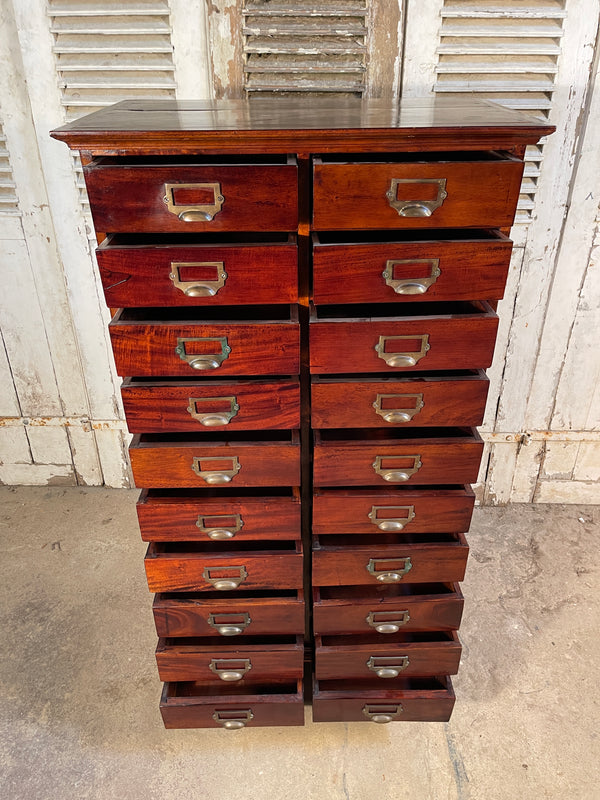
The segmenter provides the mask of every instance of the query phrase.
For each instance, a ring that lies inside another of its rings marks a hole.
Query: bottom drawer
[[[444,722],[449,720],[454,706],[455,696],[450,678],[446,677],[402,679],[395,684],[393,688],[386,689],[372,688],[372,682],[364,683],[353,681],[314,681],[313,700],[313,722],[356,721],[369,721],[381,724],[396,721],[417,721]]]
[[[166,729],[187,728],[222,728],[233,730],[245,727],[274,726],[300,726],[304,724],[304,707],[302,683],[300,678],[297,683],[280,685],[265,685],[209,687],[192,682],[173,682],[164,684],[160,705],[160,710]]]

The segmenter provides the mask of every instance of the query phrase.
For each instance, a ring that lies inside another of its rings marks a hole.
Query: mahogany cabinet
[[[51,132],[80,153],[98,241],[97,260],[106,301],[112,312],[110,333],[131,440],[130,455],[135,482],[142,490],[137,507],[158,642],[155,659],[164,688],[159,706],[166,728],[240,727],[304,724],[304,700],[312,697],[313,721],[441,721],[449,719],[455,700],[450,678],[458,669],[461,647],[457,632],[463,611],[462,581],[468,557],[467,538],[483,444],[475,428],[483,419],[498,322],[496,303],[503,295],[513,246],[509,236],[519,194],[525,148],[553,130],[552,126],[489,102],[440,97],[404,100],[395,108],[384,100],[279,98],[236,101],[124,101]]]

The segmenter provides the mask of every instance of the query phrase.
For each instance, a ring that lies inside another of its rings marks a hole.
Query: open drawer
[[[314,176],[313,189],[313,227],[318,230],[460,227],[502,227],[512,225],[518,199],[524,163],[510,153],[499,151],[471,151],[473,152],[379,154],[355,156],[346,154],[321,156],[313,159]]]

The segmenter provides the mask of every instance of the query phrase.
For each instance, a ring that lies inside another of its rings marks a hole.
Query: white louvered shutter
[[[361,94],[366,90],[367,52],[367,0],[321,0],[317,2],[292,2],[288,0],[246,0],[242,13],[243,19],[244,88],[247,93],[313,92],[318,93]]]
[[[479,0],[444,0],[434,89],[438,93],[461,95],[467,93],[497,101],[510,108],[522,110],[546,120],[552,106],[563,25],[566,14],[566,0],[505,0],[501,3],[483,2]],[[527,148],[525,170],[516,218],[517,223],[528,223],[531,219],[543,151],[543,140],[540,145]]]
[[[12,169],[5,135],[3,129],[1,122],[0,125],[0,215],[20,215],[15,184],[13,178]]]
[[[49,0],[48,11],[54,42],[53,48],[66,122],[124,99],[151,97],[175,97],[175,84],[169,8],[167,0]],[[78,158],[73,157],[83,209],[88,211],[84,182]]]

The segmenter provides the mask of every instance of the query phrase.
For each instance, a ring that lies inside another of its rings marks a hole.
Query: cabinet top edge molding
[[[515,147],[533,144],[556,129],[553,125],[486,100],[448,98],[434,95],[422,98],[406,98],[395,104],[385,100],[352,98],[331,100],[310,97],[284,98],[260,98],[252,100],[202,100],[194,101],[160,100],[126,100],[96,111],[51,132],[52,137],[67,143],[71,148],[105,155],[159,153],[204,153],[316,152],[402,151],[455,149],[458,135],[461,149],[491,149]]]

